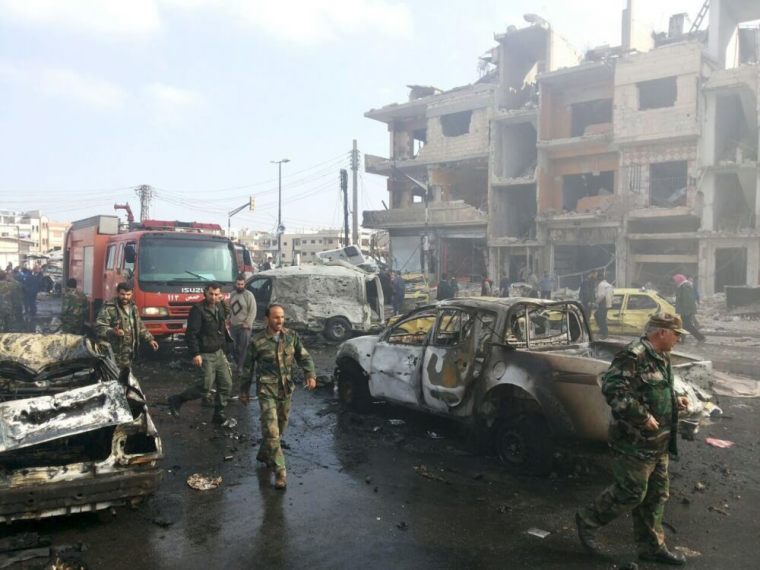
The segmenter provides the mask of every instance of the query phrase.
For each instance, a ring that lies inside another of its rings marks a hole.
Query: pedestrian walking
[[[281,439],[287,427],[291,404],[292,394],[294,390],[293,373],[294,364],[298,364],[304,371],[306,389],[313,391],[316,387],[316,375],[314,362],[297,334],[284,327],[285,319],[284,309],[281,305],[273,304],[266,308],[265,317],[266,329],[253,336],[249,348],[244,369],[245,382],[241,387],[240,402],[247,405],[250,399],[250,390],[255,374],[256,388],[260,409],[262,440],[257,459],[273,471],[275,478],[275,488],[283,490],[286,486],[286,466],[281,444]]]
[[[698,343],[704,343],[706,338],[701,332],[696,318],[697,308],[696,299],[692,285],[684,275],[680,274],[674,274],[673,280],[676,286],[676,298],[675,307],[676,311],[683,321],[684,328],[696,338]]]
[[[406,287],[405,281],[401,276],[399,272],[396,271],[392,273],[393,298],[392,301],[393,311],[394,315],[400,314],[402,309],[405,297]]]
[[[616,355],[611,365],[602,378],[602,391],[612,411],[613,418],[609,433],[610,445],[615,454],[613,461],[613,483],[598,496],[594,503],[576,513],[576,526],[581,543],[589,552],[596,553],[602,551],[597,536],[597,530],[628,511],[632,512],[635,540],[640,560],[677,565],[685,564],[685,556],[667,549],[663,528],[664,509],[669,495],[669,454],[677,455],[678,410],[687,407],[687,398],[675,396],[669,353],[685,332],[678,316],[665,313],[653,316],[649,319],[644,337],[631,343]]]
[[[117,296],[103,305],[96,319],[96,336],[100,339],[110,343],[117,364],[122,371],[129,370],[139,348],[140,341],[148,343],[155,352],[159,349],[158,344],[143,323],[136,305],[133,300],[133,288],[130,283],[122,282],[117,285]]]
[[[451,297],[449,298],[457,298],[459,293],[459,287],[458,282],[456,276],[451,275],[449,282],[449,286]]]
[[[482,277],[481,282],[481,296],[492,296],[493,292],[493,281],[488,277],[487,273],[484,272],[481,277]]]
[[[257,305],[253,293],[245,288],[245,279],[243,275],[238,275],[236,280],[234,289],[230,296],[229,303],[229,315],[231,334],[233,341],[232,362],[235,375],[240,377],[245,362],[245,358],[252,331],[252,327],[257,313]]]
[[[549,275],[548,273],[544,273],[542,278],[539,283],[539,288],[540,298],[551,300],[551,294],[554,288],[555,281],[553,276]]]
[[[505,298],[509,297],[509,290],[510,284],[509,279],[506,272],[503,272],[500,280],[499,287],[499,296]]]
[[[606,338],[609,334],[607,323],[607,317],[608,309],[612,307],[613,295],[613,287],[606,279],[604,275],[597,286],[596,297],[597,308],[595,312],[595,317],[600,333],[600,338]]]
[[[596,298],[596,291],[597,287],[596,276],[596,272],[592,271],[586,275],[580,285],[579,292],[579,300],[583,307],[587,320],[591,318],[591,310]]]
[[[77,289],[77,280],[74,278],[68,278],[62,299],[61,320],[61,332],[68,334],[83,335],[85,323],[89,315],[89,302],[85,294],[81,291]]]
[[[193,384],[180,393],[170,396],[167,401],[171,415],[178,417],[182,405],[186,402],[206,397],[215,388],[213,423],[225,427],[233,427],[237,422],[226,417],[225,411],[232,386],[232,378],[229,364],[225,355],[226,344],[232,340],[226,326],[226,320],[228,316],[227,308],[223,301],[220,284],[211,281],[204,287],[204,300],[192,306],[188,319],[185,336],[192,363],[199,371]]]
[[[442,273],[437,287],[437,291],[436,300],[444,300],[452,298],[452,294],[450,286],[448,281],[448,277],[446,273]]]

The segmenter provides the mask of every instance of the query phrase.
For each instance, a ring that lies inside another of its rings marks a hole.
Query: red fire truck
[[[233,286],[238,269],[234,244],[226,237],[222,236],[222,228],[216,224],[208,224],[151,220],[131,224],[126,228],[121,228],[117,216],[97,216],[74,222],[67,233],[64,254],[64,280],[72,277],[76,279],[78,288],[84,292],[90,301],[90,322],[93,322],[103,302],[115,296],[117,283],[130,280],[134,289],[133,298],[148,329],[156,338],[184,332],[190,307],[203,299],[203,286],[210,281],[219,282],[227,297]]]

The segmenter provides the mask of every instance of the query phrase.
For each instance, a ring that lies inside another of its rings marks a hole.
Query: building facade
[[[666,288],[673,272],[695,275],[704,294],[722,291],[726,285],[757,285],[760,278],[760,173],[757,156],[760,115],[760,31],[757,24],[743,24],[760,18],[760,4],[746,0],[712,0],[703,31],[698,20],[687,30],[685,14],[672,15],[667,33],[655,33],[641,25],[635,0],[629,0],[623,19],[621,45],[591,49],[581,57],[545,20],[532,15],[529,26],[496,36],[497,45],[482,58],[484,75],[474,84],[444,92],[430,87],[412,86],[409,101],[366,112],[365,116],[385,123],[390,134],[390,158],[365,156],[366,171],[388,177],[389,210],[364,212],[364,226],[389,230],[392,263],[400,270],[478,277],[482,272],[518,280],[531,272],[556,274],[560,285],[576,289],[584,272],[603,269],[620,287],[653,283]]]

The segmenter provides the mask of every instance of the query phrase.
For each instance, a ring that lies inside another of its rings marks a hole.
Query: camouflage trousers
[[[232,378],[229,364],[223,350],[220,349],[213,353],[203,353],[200,373],[195,382],[180,395],[183,401],[195,400],[203,397],[210,393],[214,387],[216,388],[215,403],[215,411],[220,412],[226,407],[232,387]]]
[[[11,312],[0,309],[0,332],[11,332],[13,324],[13,316]]]
[[[256,459],[263,461],[271,468],[275,470],[285,469],[285,459],[281,444],[281,438],[287,428],[293,390],[292,385],[284,386],[280,383],[259,383],[257,393],[260,409],[260,417],[262,433],[262,444]]]
[[[631,511],[634,525],[634,536],[639,553],[652,553],[664,545],[665,539],[662,525],[665,505],[669,497],[669,477],[668,472],[669,458],[667,453],[651,459],[645,459],[618,453],[613,462],[613,483],[599,495],[592,505],[580,511],[579,515],[585,524],[592,528],[604,526],[622,514]]]

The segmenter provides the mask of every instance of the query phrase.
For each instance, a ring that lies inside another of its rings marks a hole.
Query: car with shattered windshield
[[[553,301],[524,298],[465,298],[443,301],[412,311],[393,323],[379,335],[357,337],[341,344],[336,359],[336,375],[340,401],[358,411],[367,411],[373,400],[380,400],[467,422],[508,468],[536,473],[550,471],[555,443],[561,438],[606,441],[611,413],[601,391],[600,377],[624,343],[617,341],[594,341],[580,303],[573,301]],[[671,354],[677,394],[689,397],[689,407],[681,416],[684,433],[693,434],[706,404],[713,398],[707,390],[713,364],[675,352]]]
[[[86,337],[62,334],[50,335],[0,333],[0,522],[40,518],[100,510],[139,501],[156,490],[163,474],[157,464],[162,457],[162,443],[149,413],[145,397],[136,378],[128,370],[120,374],[109,345],[92,341]]]

